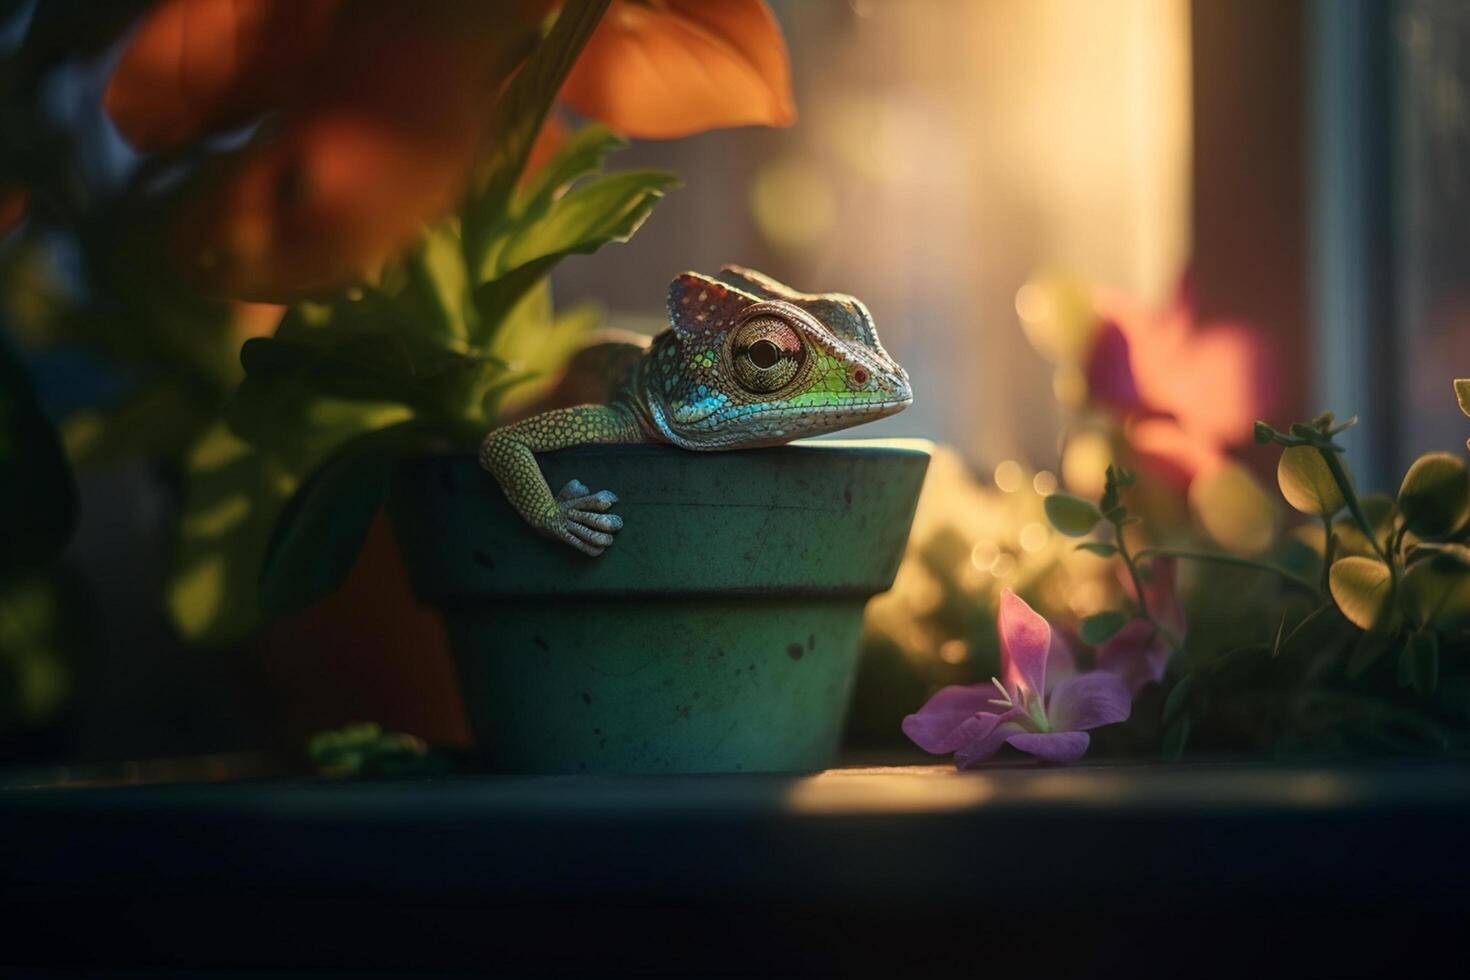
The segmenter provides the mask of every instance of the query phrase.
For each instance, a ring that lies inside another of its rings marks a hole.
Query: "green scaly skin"
[[[663,442],[694,450],[724,450],[776,445],[801,437],[835,431],[898,412],[913,401],[907,373],[883,350],[868,310],[855,298],[842,294],[803,294],[754,271],[727,265],[717,279],[687,272],[672,281],[668,298],[670,326],[645,348],[629,347],[629,357],[606,357],[604,363],[621,365],[620,376],[607,378],[607,402],[556,409],[489,432],[481,447],[481,465],[493,474],[515,510],[536,530],[593,556],[602,554],[624,522],[610,511],[618,498],[609,491],[593,492],[574,479],[553,496],[533,455],[581,444]]]

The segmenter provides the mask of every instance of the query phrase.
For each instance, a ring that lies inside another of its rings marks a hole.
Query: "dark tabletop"
[[[1426,765],[1286,768],[1241,765],[1009,768],[961,774],[943,766],[838,769],[810,776],[452,778],[425,782],[209,781],[233,770],[204,764],[178,773],[198,782],[158,784],[145,766],[110,777],[66,771],[12,776],[0,788],[0,914],[12,938],[0,944],[0,963],[160,967],[444,969],[514,973],[651,971],[681,975],[747,971],[848,972],[863,964],[902,976],[1003,960],[1131,962],[1142,952],[1211,950],[1207,966],[1321,940],[1332,955],[1346,955],[1338,936],[1353,935],[1351,964],[1369,969],[1464,932],[1470,883],[1470,768]]]

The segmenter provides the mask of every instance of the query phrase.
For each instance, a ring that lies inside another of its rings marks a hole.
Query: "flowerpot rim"
[[[575,477],[594,490],[613,490],[626,525],[603,556],[591,558],[535,533],[512,511],[494,480],[469,452],[408,457],[397,466],[391,505],[401,550],[418,594],[428,603],[447,608],[469,603],[562,599],[573,595],[639,597],[661,601],[689,595],[776,598],[820,595],[865,598],[890,587],[902,555],[932,446],[924,440],[817,440],[770,448],[704,453],[651,444],[585,446],[537,456],[542,471],[554,489]]]

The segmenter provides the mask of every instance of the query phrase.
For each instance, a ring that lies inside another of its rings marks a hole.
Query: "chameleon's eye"
[[[729,353],[734,375],[740,386],[752,393],[766,394],[778,391],[790,383],[798,374],[806,360],[806,350],[804,340],[788,322],[776,315],[759,315],[740,325],[731,338]]]
[[[774,367],[779,360],[781,355],[780,349],[771,341],[767,339],[759,339],[748,348],[748,355],[752,364],[756,367],[763,370]]]

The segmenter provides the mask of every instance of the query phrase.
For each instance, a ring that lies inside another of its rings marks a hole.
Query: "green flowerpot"
[[[443,612],[479,757],[492,770],[511,772],[663,773],[814,770],[830,765],[836,752],[856,666],[863,605],[891,585],[901,558],[929,456],[922,441],[818,442],[754,451],[701,454],[655,445],[586,447],[540,456],[541,467],[554,488],[573,478],[618,494],[625,527],[604,555],[592,559],[533,533],[515,516],[495,484],[470,455],[418,458],[402,463],[395,481],[392,510],[400,550],[417,594]]]

